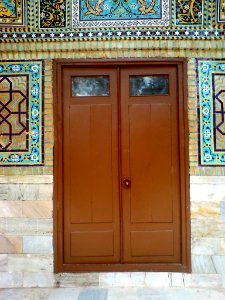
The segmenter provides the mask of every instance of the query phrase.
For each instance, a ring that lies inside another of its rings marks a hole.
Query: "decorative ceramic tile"
[[[176,7],[175,12],[176,16],[175,17],[175,24],[179,26],[180,25],[202,25],[203,23],[203,14],[204,0],[176,0]]]
[[[39,23],[39,27],[42,28],[65,28],[66,26],[67,12],[67,1],[65,0],[39,0],[39,19],[40,17]]]
[[[15,62],[0,62],[0,162],[1,166],[42,165],[44,161],[43,144],[43,87],[42,78],[43,67],[41,61],[29,62],[13,61]]]
[[[24,0],[0,0],[0,25],[9,26],[23,26],[25,22],[25,18],[24,13],[25,13]]]
[[[199,161],[201,165],[215,165],[213,166],[225,165],[225,60],[202,60],[196,60],[197,68],[198,99],[199,101],[198,111],[199,121]]]
[[[112,0],[35,0],[26,0],[27,12],[27,28],[23,29],[15,26],[9,30],[6,26],[0,26],[0,41],[9,43],[34,42],[56,42],[79,42],[97,40],[170,40],[204,40],[225,39],[225,26],[216,24],[216,9],[215,0]],[[7,0],[2,1],[5,4]]]
[[[217,0],[217,21],[220,22],[225,22],[225,0]]]
[[[116,0],[112,1],[108,0],[73,0],[73,27],[86,28],[106,27],[110,27],[117,26],[115,27],[146,26],[165,26],[169,25],[170,7],[170,0]]]

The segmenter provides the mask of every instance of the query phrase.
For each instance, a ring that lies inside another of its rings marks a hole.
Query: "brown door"
[[[62,220],[62,224],[58,226],[57,255],[57,270],[64,271],[107,270],[170,269],[168,270],[187,269],[188,264],[187,241],[187,214],[185,210],[187,205],[185,198],[186,191],[185,148],[184,129],[185,125],[184,118],[183,96],[180,89],[182,82],[178,84],[179,64],[153,63],[140,66],[136,63],[127,66],[107,64],[102,66],[90,64],[83,66],[64,65],[61,69],[61,104],[62,126],[60,121],[62,139],[58,146],[57,162],[63,178],[58,174],[59,181],[57,190],[60,213],[58,219]]]
[[[64,139],[63,146],[63,155],[64,167],[63,171],[64,185],[64,253],[66,263],[114,263],[120,261],[120,234],[118,161],[118,115],[117,92],[117,69],[105,69],[83,68],[81,69],[66,69],[63,74],[63,80],[65,84],[63,91],[63,135]]]
[[[176,67],[172,66],[155,66],[157,67],[121,69],[121,76],[123,84],[121,84],[121,129],[122,176],[123,180],[128,177],[130,183],[130,187],[123,186],[122,193],[123,217],[124,262],[180,262],[180,189],[179,166],[179,144],[178,113],[177,80]]]

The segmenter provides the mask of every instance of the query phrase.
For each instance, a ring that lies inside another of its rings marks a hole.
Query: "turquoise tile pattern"
[[[15,166],[32,166],[43,165],[44,161],[44,157],[43,140],[44,136],[43,131],[43,92],[44,88],[43,83],[43,61],[19,61],[7,62],[2,61],[0,64],[0,164],[2,167]]]
[[[198,124],[199,148],[199,164],[203,166],[225,166],[225,60],[208,60],[196,59],[196,60],[198,102],[198,118],[199,126]]]
[[[26,21],[26,27],[14,24],[10,21],[5,19],[6,26],[0,27],[0,41],[5,42],[33,42],[37,41],[46,42],[80,42],[96,40],[150,40],[204,40],[225,39],[225,27],[221,22],[218,26],[216,19],[216,3],[220,0],[129,0],[55,0],[51,1],[47,0],[27,0],[24,18]],[[10,0],[0,0],[0,17],[1,15],[1,5],[10,2],[15,3]],[[6,27],[11,26],[10,30]]]
[[[87,25],[87,23],[90,27],[99,26],[112,26],[114,23],[118,25],[125,26],[140,26],[140,24],[147,25],[169,25],[169,0],[113,0],[115,1],[107,0],[74,0],[73,3],[74,16],[73,23],[75,28],[78,24],[79,27]]]
[[[1,25],[6,26],[23,26],[25,23],[25,5],[24,0],[0,0],[0,27]]]

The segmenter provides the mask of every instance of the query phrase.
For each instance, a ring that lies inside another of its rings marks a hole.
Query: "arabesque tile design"
[[[43,61],[37,61],[32,62],[28,61],[18,61],[8,62],[0,62],[0,137],[0,158],[1,166],[24,166],[43,165],[44,161],[43,140]]]
[[[169,25],[170,17],[170,0],[117,0],[113,1],[107,0],[73,0],[73,27],[88,27],[92,28],[99,27],[111,27],[115,26],[120,27],[135,26],[133,27],[146,26],[165,26]]]
[[[48,0],[40,0],[39,3],[39,26],[41,29],[48,28],[64,28],[66,27],[67,15],[67,4],[65,0],[56,0],[52,1]]]
[[[209,165],[220,166],[225,165],[225,89],[225,60],[206,60],[196,59],[197,73],[198,101],[199,143],[199,161],[200,165]]]
[[[0,0],[0,26],[21,26],[25,25],[25,4],[24,0]]]
[[[13,43],[41,41],[46,42],[65,42],[74,41],[83,42],[87,41],[140,40],[205,40],[224,39],[225,33],[225,26],[221,23],[218,25],[216,17],[216,2],[211,0],[121,0],[112,1],[106,0],[27,0],[24,13],[27,25],[26,27],[10,25],[11,21],[4,17],[4,22],[7,26],[0,28],[0,40]],[[2,3],[10,3],[13,1],[2,1]],[[8,30],[8,26],[12,27]]]

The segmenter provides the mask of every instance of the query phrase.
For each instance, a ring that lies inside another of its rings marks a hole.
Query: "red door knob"
[[[124,179],[123,181],[123,185],[127,188],[129,188],[131,185],[131,181],[128,179]]]

